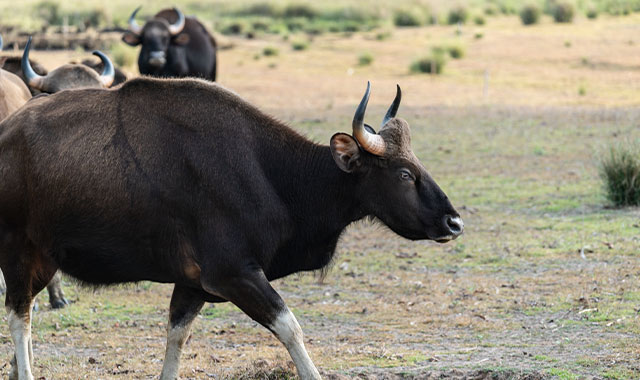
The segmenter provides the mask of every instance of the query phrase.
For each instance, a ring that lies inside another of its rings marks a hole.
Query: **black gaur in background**
[[[217,46],[214,38],[195,17],[185,17],[179,9],[166,9],[158,13],[141,27],[135,22],[135,17],[140,8],[139,6],[129,18],[129,29],[122,37],[123,41],[132,46],[141,45],[138,66],[141,74],[159,77],[197,77],[213,81],[216,79],[216,58]]]
[[[136,78],[112,90],[88,89],[62,92],[34,99],[0,124],[0,204],[0,268],[6,273],[8,320],[16,353],[10,379],[33,380],[30,320],[33,298],[59,269],[88,284],[105,285],[146,280],[175,284],[170,306],[166,354],[160,379],[177,379],[180,354],[194,320],[205,302],[232,302],[256,321],[272,331],[288,350],[302,379],[319,379],[319,374],[305,349],[301,327],[269,281],[301,271],[315,271],[327,266],[333,257],[339,237],[348,225],[367,216],[376,218],[398,234],[412,240],[427,239],[445,243],[463,234],[463,223],[454,207],[411,150],[409,124],[396,116],[401,96],[400,87],[378,133],[365,129],[364,116],[370,92],[368,88],[354,115],[351,134],[336,133],[327,145],[315,144],[219,85],[196,79],[166,79]]]

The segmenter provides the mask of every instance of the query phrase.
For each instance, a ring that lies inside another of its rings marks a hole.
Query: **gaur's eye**
[[[400,178],[405,181],[415,181],[415,177],[409,170],[405,169],[401,169],[400,172]]]

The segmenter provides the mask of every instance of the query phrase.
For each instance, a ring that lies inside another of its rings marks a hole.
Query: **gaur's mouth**
[[[459,236],[447,235],[449,236],[445,236],[433,239],[435,241],[438,243],[439,243],[443,244],[456,239]]]

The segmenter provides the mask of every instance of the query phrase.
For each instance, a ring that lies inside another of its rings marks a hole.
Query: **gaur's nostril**
[[[460,217],[453,217],[450,215],[445,216],[446,224],[452,234],[457,236],[458,235],[462,234],[462,233],[464,229],[464,224]]]

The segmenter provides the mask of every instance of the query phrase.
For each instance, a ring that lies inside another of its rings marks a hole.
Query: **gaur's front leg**
[[[160,380],[174,380],[178,378],[180,359],[182,349],[189,335],[192,323],[204,304],[200,291],[196,291],[176,284],[171,298],[169,322],[167,329],[167,343],[164,362]]]
[[[271,286],[263,272],[259,270],[251,270],[231,277],[227,276],[223,279],[219,279],[213,284],[203,284],[206,290],[212,294],[222,297],[233,303],[254,320],[269,329],[284,345],[287,349],[296,366],[300,380],[315,380],[320,379],[319,373],[310,358],[304,346],[302,330],[295,317],[278,294]]]

